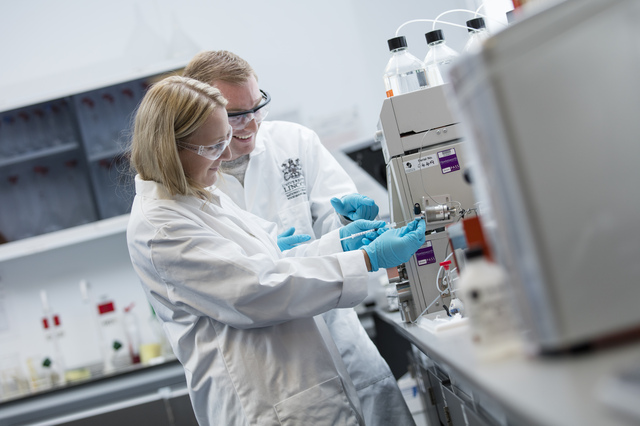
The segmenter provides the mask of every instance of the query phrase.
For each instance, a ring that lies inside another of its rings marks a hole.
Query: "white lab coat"
[[[357,192],[355,184],[333,156],[322,144],[316,133],[305,127],[294,123],[275,121],[262,122],[258,135],[255,148],[251,153],[243,187],[233,176],[225,174],[217,182],[218,188],[226,193],[239,206],[254,214],[277,224],[279,234],[294,226],[297,234],[310,234],[313,240],[341,226],[340,219],[329,202],[331,198]],[[414,421],[398,387],[393,374],[362,326],[355,311],[351,309],[335,309],[322,315],[342,356],[343,361],[357,390],[367,426],[413,425]]]
[[[333,232],[311,244],[281,253],[277,246],[275,226],[241,209],[217,189],[212,192],[217,195],[209,204],[194,197],[170,196],[161,184],[135,178],[136,192],[127,232],[127,240],[132,263],[150,302],[161,321],[176,355],[184,367],[190,394],[197,419],[202,425],[357,425],[357,404],[349,404],[349,378],[340,375],[340,355],[323,336],[318,315],[331,309],[353,307],[365,298],[367,291],[367,272],[363,254],[359,251],[342,253],[338,232]]]

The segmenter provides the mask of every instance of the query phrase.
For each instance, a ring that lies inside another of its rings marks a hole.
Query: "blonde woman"
[[[353,307],[365,298],[367,290],[367,272],[396,265],[408,260],[424,241],[424,223],[419,220],[404,228],[368,233],[366,238],[344,248],[339,238],[382,226],[384,222],[360,220],[328,234],[310,244],[282,252],[278,248],[276,226],[241,209],[215,187],[220,163],[231,157],[229,146],[231,131],[225,109],[226,101],[217,89],[192,79],[175,76],[160,81],[149,89],[137,112],[131,150],[131,162],[137,173],[135,180],[136,190],[127,236],[131,260],[149,300],[161,321],[177,357],[184,367],[193,407],[199,423],[205,425],[363,425],[361,408],[352,382],[320,314],[335,308]]]

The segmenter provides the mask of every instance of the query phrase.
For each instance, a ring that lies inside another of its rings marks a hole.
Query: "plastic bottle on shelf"
[[[438,29],[427,33],[426,32],[425,36],[429,49],[424,61],[427,73],[427,79],[431,86],[441,85],[449,81],[449,68],[459,55],[455,50],[447,46],[442,30]]]
[[[384,76],[384,80],[387,97],[390,97],[411,92],[428,87],[428,81],[425,68],[424,63],[409,52],[408,53],[406,39],[403,35],[388,40],[388,44],[391,56],[385,69]]]
[[[74,125],[73,124],[73,119],[70,105],[71,104],[64,99],[51,103],[51,107],[55,122],[56,132],[59,136],[61,144],[78,144],[78,136]]]
[[[103,374],[110,374],[120,367],[130,364],[128,356],[123,356],[124,352],[121,350],[126,342],[125,332],[113,301],[109,300],[103,296],[101,301],[97,304],[99,325],[102,339],[102,349],[104,361]]]
[[[480,49],[483,41],[489,37],[489,35],[484,19],[480,17],[481,18],[476,18],[466,21],[466,24],[468,28],[469,38],[463,50],[466,53],[472,53]]]
[[[132,310],[136,303],[132,303],[124,309],[124,323],[129,353],[132,365],[140,363],[140,351],[141,341],[140,332],[137,319],[132,311]]]
[[[461,271],[458,283],[458,295],[464,304],[465,316],[469,317],[470,328],[472,339],[479,351],[479,355],[484,358],[496,358],[514,353],[521,348],[517,333],[516,320],[507,294],[506,281],[507,277],[505,271],[497,264],[486,259],[481,248],[474,247],[467,250],[465,268]]]
[[[65,373],[65,365],[60,346],[60,340],[63,336],[59,315],[52,315],[46,290],[40,290],[40,296],[44,315],[42,321],[43,329],[46,345],[47,354],[42,362],[42,366],[46,368],[49,373],[51,385],[60,386],[66,384]]]

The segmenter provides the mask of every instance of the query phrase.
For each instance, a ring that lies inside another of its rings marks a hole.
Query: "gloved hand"
[[[374,200],[366,196],[360,194],[354,193],[342,197],[342,199],[335,197],[330,200],[333,207],[337,213],[348,218],[353,221],[359,219],[374,220],[378,214],[379,209]]]
[[[306,234],[302,234],[294,235],[295,231],[294,227],[288,228],[288,230],[277,236],[277,242],[279,249],[283,252],[290,249],[303,242],[310,240],[312,238]]]
[[[376,271],[380,268],[388,268],[397,266],[408,261],[411,257],[425,242],[425,237],[426,225],[424,219],[416,219],[403,228],[395,229],[388,229],[368,244],[363,241],[362,249],[366,251],[370,260],[372,271]]]
[[[339,229],[340,237],[345,238],[351,235],[370,230],[367,234],[342,240],[341,243],[344,251],[351,251],[362,247],[365,240],[368,241],[374,240],[377,236],[375,229],[384,227],[387,224],[383,221],[372,221],[360,219],[353,222]]]

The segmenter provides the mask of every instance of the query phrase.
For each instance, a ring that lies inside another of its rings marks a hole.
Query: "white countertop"
[[[403,323],[398,312],[392,313],[376,311],[381,318],[394,326],[398,332],[410,341],[429,357],[439,364],[443,364],[471,386],[477,388],[498,404],[518,424],[549,426],[554,425],[591,425],[624,426],[640,424],[640,420],[624,416],[604,404],[596,394],[602,390],[602,383],[619,373],[623,368],[640,364],[640,342],[634,342],[586,353],[549,358],[534,357],[523,354],[512,355],[496,361],[487,361],[480,358],[471,338],[467,324],[433,333],[424,325]]]

